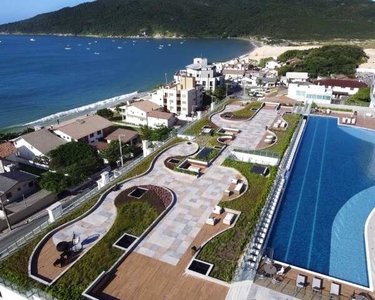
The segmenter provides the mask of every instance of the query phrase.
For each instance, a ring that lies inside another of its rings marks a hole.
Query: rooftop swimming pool
[[[364,229],[367,218],[375,206],[375,132],[363,129],[339,126],[336,118],[310,117],[301,145],[282,200],[268,244],[274,251],[274,259],[283,262],[357,284],[365,286],[369,286],[364,235]]]

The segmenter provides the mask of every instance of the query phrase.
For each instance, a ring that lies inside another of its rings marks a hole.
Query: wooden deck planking
[[[230,226],[221,223],[227,213],[223,213],[221,216],[211,215],[220,218],[220,222],[214,226],[205,224],[201,229],[197,236],[176,266],[133,252],[129,256],[120,266],[112,279],[97,296],[102,299],[163,299],[167,300],[176,299],[201,299],[205,300],[214,299],[220,300],[225,298],[228,292],[229,288],[209,281],[185,274],[185,269],[192,258],[190,247],[194,246],[198,247],[211,237]]]

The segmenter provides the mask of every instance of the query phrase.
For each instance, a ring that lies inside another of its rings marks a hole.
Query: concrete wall
[[[279,158],[275,158],[264,156],[254,154],[244,153],[240,152],[232,151],[232,154],[236,156],[236,158],[242,161],[247,162],[264,165],[275,166],[277,166],[279,162]]]
[[[20,157],[27,160],[33,160],[35,156],[43,156],[43,153],[42,153],[27,142],[21,137],[14,141],[14,145],[17,149],[19,153],[19,157]]]

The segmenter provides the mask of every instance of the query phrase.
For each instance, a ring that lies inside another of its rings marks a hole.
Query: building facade
[[[307,103],[311,103],[313,102],[323,104],[330,104],[332,97],[332,90],[328,89],[323,86],[314,85],[312,84],[290,83],[288,87],[288,97],[295,100],[300,101]]]

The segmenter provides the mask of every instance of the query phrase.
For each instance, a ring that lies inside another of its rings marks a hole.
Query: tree
[[[285,76],[287,72],[291,71],[292,69],[291,67],[287,66],[283,66],[279,68],[278,73],[279,76]]]
[[[111,164],[115,163],[118,159],[119,160],[121,155],[119,146],[119,142],[118,140],[114,140],[109,143],[107,150],[106,148],[102,153],[101,153],[104,159],[105,158]],[[123,143],[121,143],[123,157],[128,158],[133,149],[133,147]]]
[[[263,68],[265,67],[267,62],[272,61],[273,59],[272,57],[269,57],[265,58],[261,58],[259,61],[259,66]]]
[[[226,87],[224,86],[220,86],[216,87],[213,93],[214,96],[221,100],[221,99],[225,98],[226,94]]]
[[[114,113],[112,110],[105,108],[101,109],[100,109],[95,113],[100,116],[107,119],[111,119],[113,117]]]
[[[141,126],[141,133],[142,137],[144,140],[155,141],[161,141],[167,139],[170,134],[172,130],[172,129],[167,127],[163,125],[162,125],[153,129],[148,126]]]
[[[65,177],[63,174],[51,172],[47,172],[43,174],[42,173],[41,179],[39,184],[42,188],[51,192],[57,195],[64,191],[70,185],[69,178]]]
[[[368,103],[371,101],[370,94],[370,87],[363,87],[365,88],[360,88],[358,92],[347,99],[346,104],[364,103]]]

